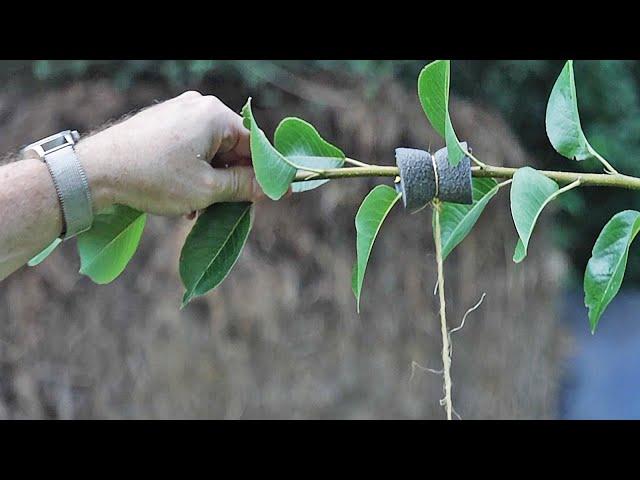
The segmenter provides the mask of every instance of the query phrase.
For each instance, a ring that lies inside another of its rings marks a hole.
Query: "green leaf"
[[[423,68],[418,78],[418,93],[421,105],[431,125],[442,137],[446,137],[445,126],[448,108],[450,73],[450,62],[447,60],[436,60]]]
[[[640,212],[628,210],[616,214],[605,226],[599,236],[592,250],[592,256],[587,265],[584,280],[585,305],[589,310],[589,320],[592,333],[594,332],[604,311],[619,291],[625,274],[630,246],[640,229]]]
[[[39,264],[47,258],[58,246],[62,241],[60,238],[56,238],[53,242],[37,255],[28,262],[28,266],[31,267],[35,266]]]
[[[293,165],[280,153],[273,147],[262,130],[258,126],[253,116],[251,108],[251,97],[241,111],[244,119],[244,126],[250,130],[250,145],[253,165],[257,181],[267,196],[274,200],[280,199],[288,190],[296,174],[297,168]]]
[[[448,161],[450,165],[454,167],[458,165],[467,154],[466,150],[462,146],[453,128],[448,112],[447,111],[446,124],[446,134],[445,138],[447,147]]]
[[[183,297],[182,308],[187,305],[192,298],[205,294],[216,287],[225,279],[236,262],[245,244],[252,225],[252,205],[249,201],[235,203],[217,203],[212,205],[199,217],[187,238],[181,252],[179,269],[181,278],[186,290]]]
[[[372,190],[365,198],[358,211],[355,220],[357,239],[357,260],[352,277],[352,286],[357,302],[357,311],[360,312],[360,301],[365,272],[373,244],[384,220],[391,209],[402,195],[387,185],[379,185]]]
[[[125,206],[117,205],[106,211],[95,216],[92,229],[77,236],[77,242],[81,263],[80,273],[89,276],[95,283],[102,284],[110,283],[121,274],[137,249],[146,221],[146,214]]]
[[[566,158],[580,161],[596,157],[598,155],[588,142],[583,132],[578,111],[576,90],[573,67],[573,61],[569,60],[566,63],[553,88],[548,102],[546,114],[546,129],[548,137],[555,150]]]
[[[341,150],[324,140],[313,126],[307,122],[298,118],[289,117],[283,120],[276,129],[274,136],[274,146],[292,164],[316,169],[337,168],[344,164],[345,155]],[[301,192],[317,188],[330,180],[312,180],[303,182],[294,182],[291,189],[295,192]]]
[[[437,60],[424,67],[418,78],[418,93],[422,107],[428,119],[433,127],[446,141],[449,164],[455,167],[468,154],[462,146],[454,130],[449,113],[450,65],[450,60]]]
[[[519,237],[519,241],[514,254],[513,261],[519,263],[526,257],[529,241],[538,218],[545,206],[559,194],[559,185],[531,167],[520,168],[514,175],[511,190],[511,212]]]
[[[449,203],[443,203],[440,212],[440,217],[443,261],[447,257],[456,246],[461,243],[473,228],[489,201],[495,196],[499,189],[497,182],[493,179],[487,178],[473,178],[473,205],[468,205]]]

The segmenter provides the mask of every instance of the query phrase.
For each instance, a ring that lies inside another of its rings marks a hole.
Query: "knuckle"
[[[214,96],[203,96],[200,102],[201,111],[205,118],[212,122],[216,122],[227,123],[227,115],[229,110],[224,103]]]
[[[223,106],[223,103],[216,97],[212,95],[207,95],[202,97],[201,102],[202,105],[207,108],[213,108]]]
[[[209,192],[213,192],[219,189],[220,187],[220,183],[218,178],[216,174],[212,174],[204,176],[204,187],[205,191]]]
[[[225,122],[221,134],[221,149],[224,151],[228,151],[234,148],[238,141],[239,136],[238,135],[237,130],[234,125],[229,122]]]
[[[203,95],[199,92],[194,90],[189,90],[180,95],[180,98],[188,99],[193,98],[197,98],[202,96]]]

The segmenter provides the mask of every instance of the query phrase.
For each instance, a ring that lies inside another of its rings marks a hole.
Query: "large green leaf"
[[[286,193],[296,174],[297,168],[293,165],[280,153],[271,144],[264,133],[258,126],[253,116],[251,108],[251,98],[249,98],[242,110],[245,127],[250,130],[250,145],[254,170],[258,182],[266,195],[273,200],[278,200]]]
[[[385,218],[401,196],[395,189],[385,185],[379,185],[372,190],[365,198],[358,211],[355,220],[357,240],[357,260],[352,275],[352,289],[355,295],[357,302],[357,311],[360,312],[360,301],[365,272],[372,248],[377,235]]]
[[[313,126],[304,120],[290,117],[283,120],[276,129],[274,136],[274,147],[292,164],[316,169],[337,168],[344,164],[345,156],[341,150],[324,140]],[[303,182],[296,182],[292,184],[292,191],[301,192],[317,188],[330,180],[311,180]]]
[[[473,178],[473,205],[468,205],[449,203],[443,203],[440,212],[440,217],[443,261],[447,257],[456,246],[461,243],[471,230],[475,224],[488,203],[495,196],[499,189],[497,182],[493,179],[487,178]]]
[[[95,216],[92,229],[77,236],[77,242],[81,263],[80,273],[89,276],[95,283],[104,284],[111,282],[121,274],[137,249],[146,221],[146,214],[125,206],[117,205]]]
[[[546,116],[546,129],[548,137],[555,150],[567,158],[582,161],[597,155],[587,140],[582,129],[578,110],[576,90],[573,67],[573,61],[567,61],[554,86],[548,101]]]
[[[529,241],[538,218],[545,206],[559,194],[559,185],[531,167],[525,167],[518,170],[514,175],[511,190],[511,212],[519,236],[519,240],[514,254],[513,261],[519,263],[526,257]]]
[[[424,67],[418,78],[418,93],[423,110],[434,129],[445,139],[448,152],[448,161],[452,166],[456,166],[468,154],[462,146],[456,134],[452,124],[448,108],[450,83],[450,60],[437,60]]]
[[[592,333],[594,332],[604,311],[619,291],[626,269],[630,245],[640,230],[640,212],[628,210],[616,214],[605,226],[599,236],[592,250],[592,256],[587,265],[584,280],[585,304],[589,310],[589,319]]]
[[[28,262],[28,266],[32,267],[38,265],[48,257],[58,246],[62,241],[60,238],[56,238],[53,242],[37,255]]]
[[[192,298],[205,294],[216,287],[225,279],[236,262],[246,242],[252,223],[252,204],[248,202],[218,203],[212,205],[199,217],[187,238],[181,252],[179,269],[181,278],[186,290],[183,297],[182,307],[186,306]]]
[[[447,60],[438,60],[429,64],[422,69],[418,78],[418,93],[421,105],[431,125],[442,137],[446,137],[445,124],[448,110],[449,88],[450,76],[449,72],[451,63]]]

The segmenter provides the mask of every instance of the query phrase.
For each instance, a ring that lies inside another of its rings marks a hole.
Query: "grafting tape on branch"
[[[436,197],[442,201],[455,203],[472,204],[472,182],[471,165],[469,157],[465,156],[457,166],[453,167],[449,164],[447,151],[446,147],[439,150],[433,155],[423,150],[407,148],[396,148],[396,162],[400,172],[400,182],[396,184],[396,190],[402,194],[405,208],[414,211],[423,208]],[[462,145],[465,150],[468,146],[463,141]]]

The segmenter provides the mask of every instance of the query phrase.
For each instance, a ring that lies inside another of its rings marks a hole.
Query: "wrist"
[[[100,143],[98,136],[92,136],[80,140],[75,146],[75,151],[81,164],[85,171],[88,181],[92,199],[94,213],[98,213],[106,209],[115,203],[115,184],[112,173],[113,169],[112,163],[105,154],[106,150]]]

